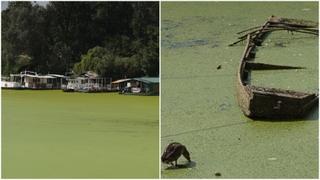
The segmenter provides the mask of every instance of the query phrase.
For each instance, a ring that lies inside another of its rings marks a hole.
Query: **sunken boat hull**
[[[284,90],[272,88],[267,88],[251,86],[244,86],[238,83],[237,94],[239,105],[246,116],[253,118],[288,118],[301,117],[305,115],[314,105],[318,104],[318,97],[316,94],[312,94],[293,91]]]
[[[318,104],[318,94],[314,93],[308,93],[274,88],[262,87],[254,86],[250,84],[250,78],[251,70],[286,69],[301,69],[301,67],[286,66],[257,63],[254,62],[255,55],[257,46],[260,46],[260,42],[263,41],[262,37],[265,38],[265,34],[261,33],[254,36],[248,34],[246,39],[246,43],[245,50],[242,56],[237,74],[237,80],[236,84],[237,96],[238,102],[241,109],[246,116],[253,118],[290,118],[301,117],[305,115],[308,111]],[[266,22],[263,26],[266,26]]]

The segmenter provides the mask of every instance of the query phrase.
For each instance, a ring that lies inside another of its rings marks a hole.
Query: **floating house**
[[[159,95],[159,78],[157,77],[140,77],[138,78],[122,79],[112,82],[112,86],[119,90],[119,93],[124,94],[132,94],[151,95]]]
[[[73,91],[82,92],[100,92],[111,91],[111,83],[112,79],[110,78],[106,78],[98,76],[97,74],[89,71],[88,72],[79,76],[79,77],[67,79],[67,83],[68,81],[66,88],[63,89],[63,91],[68,92],[75,92]]]
[[[53,81],[53,87],[57,89],[61,89],[66,87],[67,83],[67,79],[68,77],[63,75],[57,74],[48,74],[48,76],[51,76],[55,78]]]
[[[132,79],[118,79],[120,80],[113,81],[112,84],[112,89],[117,90],[115,91],[119,91],[123,89],[127,86],[127,83]]]
[[[14,76],[10,75],[10,77],[2,77],[1,80],[1,86],[2,88],[15,89],[20,89],[21,87],[21,82],[20,78],[21,80],[20,76]]]
[[[60,89],[64,82],[66,78],[65,76],[56,74],[48,75],[40,75],[35,72],[29,71],[24,71],[19,74],[10,74],[10,76],[9,80],[4,80],[1,82],[2,88],[19,89]]]

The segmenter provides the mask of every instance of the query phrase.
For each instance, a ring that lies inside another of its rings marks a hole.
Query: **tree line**
[[[10,1],[7,9],[3,10],[1,14],[2,18],[2,52],[1,57],[2,75],[7,75],[11,73],[17,73],[23,70],[30,70],[42,73],[57,73],[62,74],[72,71],[76,74],[80,74],[88,70],[93,71],[102,76],[117,78],[144,76],[159,76],[159,7],[157,2],[50,2],[44,7],[31,2],[18,2]]]

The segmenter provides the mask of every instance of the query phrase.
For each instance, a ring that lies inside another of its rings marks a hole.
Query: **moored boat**
[[[65,84],[65,80],[66,76],[55,74],[53,74],[41,75],[35,72],[29,71],[24,71],[17,74],[10,74],[10,78],[2,79],[1,86],[2,88],[11,89],[31,89],[35,90],[44,89],[61,89],[61,87]]]

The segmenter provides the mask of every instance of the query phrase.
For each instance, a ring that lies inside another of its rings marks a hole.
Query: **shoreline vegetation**
[[[52,73],[59,74],[64,74],[68,72],[73,72],[78,75],[87,71],[93,71],[103,77],[112,77],[114,80],[128,77],[159,76],[159,56],[158,51],[159,31],[158,27],[159,7],[158,2],[49,2],[45,7],[29,2],[8,2],[8,8],[2,11],[2,75],[7,76],[24,70],[35,71],[42,74]]]

